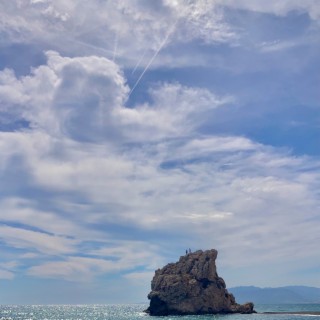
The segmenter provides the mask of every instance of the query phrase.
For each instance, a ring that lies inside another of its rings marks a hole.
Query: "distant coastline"
[[[242,286],[240,287],[227,288],[229,292],[231,292],[239,303],[243,303],[247,301],[252,301],[256,304],[320,304],[320,288],[315,287],[303,286],[288,286],[272,288],[263,288],[252,286]]]

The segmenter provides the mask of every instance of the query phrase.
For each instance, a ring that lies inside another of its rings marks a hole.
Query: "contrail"
[[[172,34],[177,22],[176,22],[166,36],[160,45],[158,49],[151,58],[149,62],[134,85],[128,95],[127,99],[129,98],[141,80],[144,75],[151,65],[167,41],[170,35]]]
[[[80,40],[71,38],[69,37],[68,41],[71,41],[77,44],[79,44],[86,47],[93,49],[97,49],[101,51],[102,52],[106,53],[109,57],[113,54],[113,51],[111,50],[106,49],[102,47],[96,45],[90,44]]]
[[[84,37],[82,36],[87,35],[100,28],[102,28],[106,26],[106,24],[102,24],[94,27],[84,32],[72,32],[73,37],[71,38],[69,35],[68,40],[86,47],[94,49],[97,49],[108,54],[108,58],[112,57],[114,53],[114,51],[103,48],[103,47],[88,43],[81,40],[78,38]],[[74,27],[72,31],[76,31]]]
[[[115,36],[115,41],[114,46],[113,57],[112,61],[114,62],[116,58],[118,45],[118,33],[116,33]]]
[[[147,51],[147,48],[146,48],[143,53],[141,57],[136,65],[133,70],[131,74],[133,75],[141,63],[143,59],[144,58]]]

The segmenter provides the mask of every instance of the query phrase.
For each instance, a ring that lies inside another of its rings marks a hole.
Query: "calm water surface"
[[[150,317],[143,312],[148,306],[144,304],[129,304],[127,305],[64,305],[42,306],[8,306],[4,305],[0,306],[0,320],[125,320],[150,319],[154,320],[159,319],[172,320],[170,319],[192,320],[205,320],[209,319],[224,320],[312,320],[310,318],[320,319],[320,315],[271,315],[263,314],[241,315],[237,314],[231,315],[190,316]],[[266,312],[270,311],[279,312],[320,311],[320,304],[303,304],[299,305],[255,305],[256,312]]]

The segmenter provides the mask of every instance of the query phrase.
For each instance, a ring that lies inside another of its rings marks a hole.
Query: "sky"
[[[217,269],[229,287],[247,285],[270,287],[290,285],[320,286],[320,216],[319,212],[320,200],[320,4],[318,0],[117,0],[3,0],[0,4],[0,304],[61,304],[146,302],[154,270],[177,260],[188,249],[218,249]]]

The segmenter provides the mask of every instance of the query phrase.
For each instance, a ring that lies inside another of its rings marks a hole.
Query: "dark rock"
[[[151,283],[151,291],[148,296],[150,303],[150,307],[145,311],[152,315],[156,316],[175,315],[195,315],[206,314],[229,313],[243,313],[245,314],[254,313],[253,304],[249,303],[242,305],[237,304],[233,295],[228,292],[224,280],[218,276],[216,269],[215,261],[217,257],[217,251],[213,249],[205,251],[200,250],[180,257],[179,261],[175,263],[171,263],[160,269],[156,270],[155,275]]]

